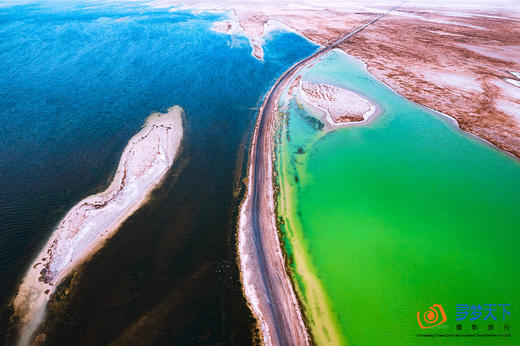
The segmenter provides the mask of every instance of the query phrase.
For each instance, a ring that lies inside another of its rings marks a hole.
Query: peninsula
[[[174,106],[165,113],[155,113],[149,116],[144,126],[129,142],[123,152],[113,180],[107,190],[83,199],[72,208],[60,222],[48,241],[31,265],[22,282],[14,301],[15,318],[20,326],[20,345],[28,344],[43,318],[49,297],[64,278],[80,264],[85,261],[101,247],[107,239],[111,237],[128,217],[146,202],[152,190],[159,186],[170,169],[179,150],[183,133],[182,122],[182,107]]]

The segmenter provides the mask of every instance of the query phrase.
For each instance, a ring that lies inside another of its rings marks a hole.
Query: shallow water
[[[266,62],[255,60],[246,38],[229,36],[210,31],[211,23],[224,15],[153,9],[139,3],[47,2],[21,5],[1,4],[0,9],[0,147],[0,303],[5,307],[27,268],[58,222],[75,203],[90,194],[103,190],[111,179],[127,141],[138,131],[149,114],[179,104],[185,111],[185,135],[179,161],[149,204],[128,221],[67,288],[60,291],[50,309],[44,329],[48,343],[99,344],[132,339],[149,342],[204,344],[221,342],[250,343],[253,322],[241,293],[235,258],[234,235],[237,204],[241,196],[244,161],[259,105],[274,80],[293,63],[314,51],[317,47],[295,34],[275,33],[265,48]],[[0,317],[0,335],[5,337],[11,311],[4,308]]]
[[[437,342],[489,344],[520,343],[518,325],[520,321],[519,299],[520,277],[518,244],[520,239],[520,162],[454,127],[452,121],[404,99],[373,78],[358,61],[344,54],[334,52],[303,75],[306,79],[349,88],[367,96],[384,108],[384,113],[368,125],[339,129],[326,134],[314,125],[307,110],[299,110],[295,102],[291,104],[286,125],[282,127],[277,152],[277,167],[282,185],[279,208],[294,278],[312,324],[329,314],[333,319],[343,342],[353,345],[404,344],[431,344],[433,340],[416,336],[427,333],[474,334],[472,324],[476,325],[480,333],[511,333],[512,337],[458,337],[456,341],[436,338]],[[498,320],[484,320],[487,311],[477,320],[456,321],[456,304],[511,304],[504,322],[500,306],[493,314]],[[432,304],[441,304],[447,317],[447,322],[430,329],[420,329],[416,312],[424,313]],[[317,278],[326,295],[321,314],[311,313],[312,296],[317,290],[306,268]],[[294,246],[300,246],[304,254],[300,256]],[[489,332],[489,323],[495,329]]]

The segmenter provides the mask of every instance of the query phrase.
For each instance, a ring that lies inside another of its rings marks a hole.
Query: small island
[[[355,123],[366,123],[377,111],[377,106],[365,98],[353,92],[343,88],[331,85],[319,83],[301,82],[298,79],[297,99],[302,101],[305,105],[311,108],[317,108],[323,115],[322,120],[328,125],[332,127]]]
[[[183,133],[182,122],[183,109],[175,105],[165,113],[155,113],[149,116],[144,126],[129,142],[122,154],[114,179],[105,191],[87,197],[75,205],[60,222],[47,243],[31,265],[23,280],[14,301],[15,314],[21,327],[20,333],[22,337],[21,344],[27,344],[43,318],[49,297],[64,278],[75,268],[102,247],[105,241],[115,233],[125,220],[147,201],[151,191],[160,185],[172,165],[179,150]]]

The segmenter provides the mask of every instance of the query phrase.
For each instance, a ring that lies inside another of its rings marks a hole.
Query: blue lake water
[[[180,323],[170,316],[172,309],[164,309],[161,316],[170,321],[153,335],[169,335],[168,341],[228,342],[237,335],[236,328],[251,329],[251,319],[241,295],[234,257],[234,221],[247,147],[259,106],[270,85],[292,64],[318,48],[295,34],[275,33],[265,46],[265,63],[255,59],[246,38],[228,36],[210,30],[212,22],[223,18],[224,14],[200,13],[154,9],[139,3],[76,2],[72,4],[53,2],[12,5],[0,1],[0,302],[3,308],[0,320],[0,332],[6,329],[10,311],[5,308],[26,268],[67,210],[86,195],[102,190],[111,179],[123,149],[130,137],[138,131],[149,114],[179,104],[186,112],[183,149],[178,167],[172,170],[170,182],[162,189],[161,201],[131,219],[86,268],[76,292],[82,297],[60,309],[77,327],[67,327],[57,314],[50,313],[51,326],[64,328],[52,341],[87,341],[85,334],[98,323],[117,316],[124,317],[99,331],[99,340],[110,342],[134,321],[145,315],[148,308],[170,302],[180,312],[192,305],[195,313],[186,315],[186,323]],[[169,299],[168,293],[176,290],[185,294],[182,299]],[[126,281],[141,285],[121,284],[119,288],[110,290],[112,284]],[[187,281],[198,287],[192,291],[183,286]],[[229,311],[246,317],[239,321]],[[99,304],[88,304],[96,296]],[[200,307],[192,302],[201,298]]]

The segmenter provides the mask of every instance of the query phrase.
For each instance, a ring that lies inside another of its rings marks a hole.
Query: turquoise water
[[[242,296],[235,262],[234,239],[235,212],[246,148],[263,96],[280,74],[292,64],[315,50],[316,46],[293,34],[275,33],[265,46],[266,62],[252,58],[247,38],[227,36],[210,30],[213,21],[225,18],[224,14],[196,13],[151,8],[138,2],[89,2],[35,2],[16,5],[10,1],[0,3],[0,303],[4,307],[33,257],[69,208],[86,195],[102,190],[111,179],[122,151],[129,138],[138,131],[149,114],[179,104],[185,111],[185,136],[179,165],[173,169],[157,200],[129,221],[87,267],[74,296],[61,315],[49,313],[53,328],[47,333],[49,342],[109,343],[152,310],[155,321],[136,335],[144,340],[196,344],[242,342],[251,338],[252,320]],[[0,327],[7,328],[10,312],[2,309]]]
[[[518,294],[520,290],[520,254],[517,249],[520,239],[520,161],[456,129],[448,118],[438,115],[404,99],[370,76],[359,62],[344,54],[334,53],[304,74],[304,79],[349,88],[367,96],[383,107],[384,113],[368,125],[339,129],[326,134],[313,126],[309,113],[291,104],[287,123],[281,130],[277,165],[282,186],[280,209],[287,246],[293,262],[292,271],[315,333],[320,321],[329,316],[334,322],[342,343],[358,345],[457,343],[488,344],[516,344],[520,342],[518,328],[520,317]],[[510,304],[505,322],[498,306],[495,321],[485,319],[456,321],[456,305]],[[434,304],[441,304],[448,320],[439,326],[423,330],[418,326],[417,311],[423,313]],[[423,334],[473,334],[474,323],[479,333],[509,333],[512,337],[494,337],[422,338]],[[324,304],[329,310],[316,313],[314,296],[317,292],[308,268],[318,279],[326,295]],[[303,247],[304,256],[296,250]]]

